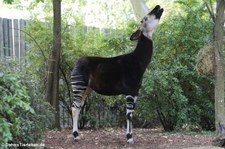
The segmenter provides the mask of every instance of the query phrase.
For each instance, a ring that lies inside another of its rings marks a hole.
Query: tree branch
[[[210,6],[212,7],[209,7],[208,2],[207,4],[206,0],[203,0],[205,4],[210,15],[213,22],[214,24],[215,22],[215,16],[212,5],[212,1],[210,0]]]
[[[36,38],[34,38],[27,32],[21,29],[13,28],[12,29],[21,31],[30,37],[35,43],[41,52],[42,55],[45,61],[47,60],[47,59],[44,53],[42,48],[41,47],[35,39]]]
[[[63,77],[66,84],[66,85],[68,92],[69,99],[71,99],[70,88],[70,84],[68,80],[67,79],[66,74],[63,70],[60,64],[59,63],[59,68],[61,72]],[[69,102],[72,103],[72,102],[73,101]]]

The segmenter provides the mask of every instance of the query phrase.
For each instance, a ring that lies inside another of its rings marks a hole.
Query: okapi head
[[[143,18],[141,22],[142,23],[138,30],[131,35],[130,40],[138,40],[141,35],[142,34],[149,38],[150,40],[152,37],[152,35],[155,29],[159,23],[159,21],[161,17],[164,10],[158,5],[155,8]]]

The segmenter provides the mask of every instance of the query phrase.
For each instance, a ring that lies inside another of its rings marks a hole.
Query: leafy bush
[[[165,130],[170,131],[176,129],[186,129],[187,127],[191,129],[205,129],[209,130],[213,129],[214,117],[211,113],[214,113],[213,102],[213,85],[212,77],[197,76],[198,75],[195,69],[197,51],[208,42],[211,29],[212,28],[210,22],[205,15],[204,7],[200,4],[190,7],[186,3],[182,3],[181,7],[183,10],[182,15],[174,15],[167,18],[164,21],[157,30],[154,37],[154,52],[153,60],[149,68],[145,74],[141,94],[144,100],[141,104],[140,107],[139,115],[148,110],[150,114],[149,118],[153,117],[152,114],[157,113],[158,116]],[[146,112],[145,117],[148,113]]]
[[[52,120],[53,115],[52,110],[48,103],[44,102],[42,96],[38,93],[37,86],[31,78],[31,76],[25,73],[25,65],[21,62],[19,65],[17,60],[5,59],[1,59],[0,63],[2,67],[0,69],[0,126],[1,124],[0,131],[0,142],[5,143],[36,143],[40,138],[45,129],[49,126]]]
[[[29,97],[27,89],[25,85],[20,81],[18,76],[14,74],[10,74],[2,72],[1,71],[0,80],[0,122],[2,127],[0,127],[0,132],[1,136],[0,137],[0,141],[6,143],[12,140],[14,136],[20,134],[22,131],[20,126],[22,122],[22,120],[19,116],[19,112],[23,112],[30,113],[34,114],[34,110],[31,107],[29,101]]]

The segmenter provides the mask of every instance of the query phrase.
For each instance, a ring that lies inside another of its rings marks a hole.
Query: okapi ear
[[[141,34],[141,30],[139,29],[131,35],[130,39],[131,41],[138,40],[140,38]]]

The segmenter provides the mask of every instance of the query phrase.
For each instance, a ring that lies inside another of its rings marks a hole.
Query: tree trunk
[[[47,81],[46,98],[49,103],[55,108],[55,122],[53,125],[54,128],[59,128],[60,130],[59,108],[59,84],[59,64],[60,58],[61,38],[61,0],[53,0],[53,48],[50,54],[48,62],[48,70]]]
[[[224,32],[224,12],[225,4],[224,0],[217,0],[217,5],[215,22],[214,31],[214,37],[215,65],[215,118],[216,134],[217,134],[216,138],[213,142],[213,145],[218,146],[225,146],[225,128],[224,130],[225,124],[225,114],[224,95],[224,59],[223,52],[224,48],[223,44]]]

